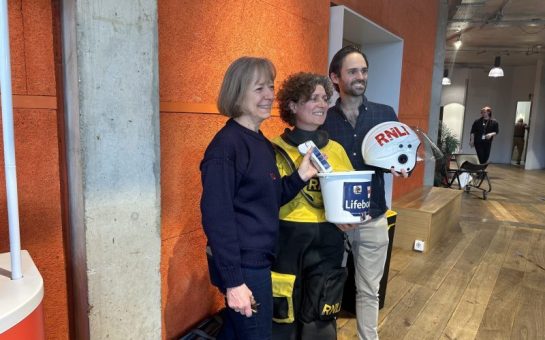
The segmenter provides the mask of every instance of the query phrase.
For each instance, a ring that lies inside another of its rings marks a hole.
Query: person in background
[[[481,118],[475,120],[472,126],[470,134],[470,146],[475,148],[480,164],[484,164],[488,162],[492,143],[494,136],[499,133],[499,125],[497,121],[491,118],[492,114],[492,109],[488,106],[486,106],[481,109]]]
[[[523,118],[519,118],[516,123],[514,128],[513,147],[513,152],[516,147],[517,151],[517,160],[516,164],[520,166],[523,151],[524,147],[524,143],[525,139],[524,140],[526,130],[529,129],[528,125],[524,123],[524,122]]]
[[[378,293],[386,259],[389,240],[388,235],[388,224],[385,214],[388,208],[386,203],[384,175],[385,171],[365,164],[362,155],[361,147],[364,137],[374,126],[387,121],[399,121],[392,107],[385,105],[368,101],[364,94],[366,90],[369,64],[366,56],[360,49],[354,46],[346,46],[337,52],[330,63],[329,72],[330,77],[340,97],[334,106],[329,109],[326,120],[322,128],[329,133],[330,138],[340,143],[348,154],[352,164],[356,170],[375,170],[371,183],[370,214],[370,220],[365,223],[357,225],[340,225],[339,227],[346,231],[351,243],[355,267],[356,301],[356,309],[358,329],[359,339],[378,339],[377,329],[379,302]],[[394,176],[409,177],[405,170],[400,174],[391,170]]]
[[[289,176],[281,178],[276,165],[273,147],[259,129],[262,122],[270,116],[274,98],[275,67],[267,58],[242,57],[233,62],[226,71],[218,98],[218,111],[230,118],[225,125],[215,136],[207,148],[200,166],[203,189],[201,201],[202,224],[208,241],[207,252],[210,277],[212,282],[225,296],[227,307],[224,314],[224,324],[217,339],[270,339],[272,327],[272,294],[270,266],[274,260],[278,229],[278,214],[280,206],[294,197],[310,178],[318,172],[309,162],[310,152],[303,159],[298,169]]]
[[[309,339],[336,340],[336,316],[339,312],[347,273],[343,260],[344,249],[344,233],[335,225],[326,221],[323,201],[318,178],[312,178],[295,198],[280,208],[280,227],[277,258],[272,267],[274,304],[273,315],[273,339],[284,340]],[[303,159],[298,150],[298,145],[310,140],[326,155],[333,171],[353,171],[352,165],[342,146],[328,138],[327,132],[318,129],[324,122],[328,108],[328,101],[334,91],[327,77],[309,73],[298,73],[290,76],[284,81],[278,93],[280,116],[293,129],[286,129],[284,133],[271,141],[275,144],[277,165],[281,175],[290,175]]]

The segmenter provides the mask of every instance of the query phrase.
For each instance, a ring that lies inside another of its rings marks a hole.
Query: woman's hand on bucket
[[[345,232],[347,232],[356,228],[366,223],[372,219],[372,218],[368,213],[367,215],[366,213],[365,218],[362,222],[358,223],[350,224],[343,224],[339,223],[335,225],[342,231]]]

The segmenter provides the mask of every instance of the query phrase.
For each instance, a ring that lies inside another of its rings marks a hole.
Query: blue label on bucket
[[[371,187],[370,182],[344,182],[343,199],[343,210],[348,211],[351,215],[356,216],[362,217],[362,222],[368,213],[370,204],[370,199]]]

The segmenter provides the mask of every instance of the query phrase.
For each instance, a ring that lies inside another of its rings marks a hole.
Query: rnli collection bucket
[[[374,171],[350,171],[347,172],[318,173],[319,180],[324,203],[326,218],[329,222],[343,224],[360,223],[364,221],[369,210],[371,189],[371,178]]]

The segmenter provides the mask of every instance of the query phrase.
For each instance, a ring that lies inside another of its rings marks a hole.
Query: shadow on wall
[[[201,217],[199,207],[201,189],[199,165],[207,145],[219,129],[224,125],[226,118],[215,114],[167,113],[162,112],[161,117],[161,215],[162,254],[161,258],[162,290],[163,335],[168,339],[176,339],[201,320],[214,313],[223,306],[223,299],[215,287],[210,284],[205,253],[206,238],[201,225]]]
[[[223,296],[210,283],[205,252],[206,237],[202,228],[199,207],[201,190],[199,164],[204,154],[204,150],[217,131],[225,124],[226,118],[219,115],[164,114],[161,117],[161,126],[162,162],[161,166],[162,190],[162,285],[164,332],[167,339],[176,339],[204,319],[216,312],[224,306]],[[263,133],[269,138],[280,135],[286,126],[281,122],[279,117],[272,117],[262,125]]]
[[[190,329],[204,318],[202,315],[203,311],[208,311],[208,315],[213,314],[223,306],[223,297],[215,287],[210,284],[205,253],[206,238],[201,229],[178,237],[173,249],[172,255],[168,261],[169,265],[166,284],[168,292],[164,306],[164,320],[167,339],[178,339],[182,334]]]

